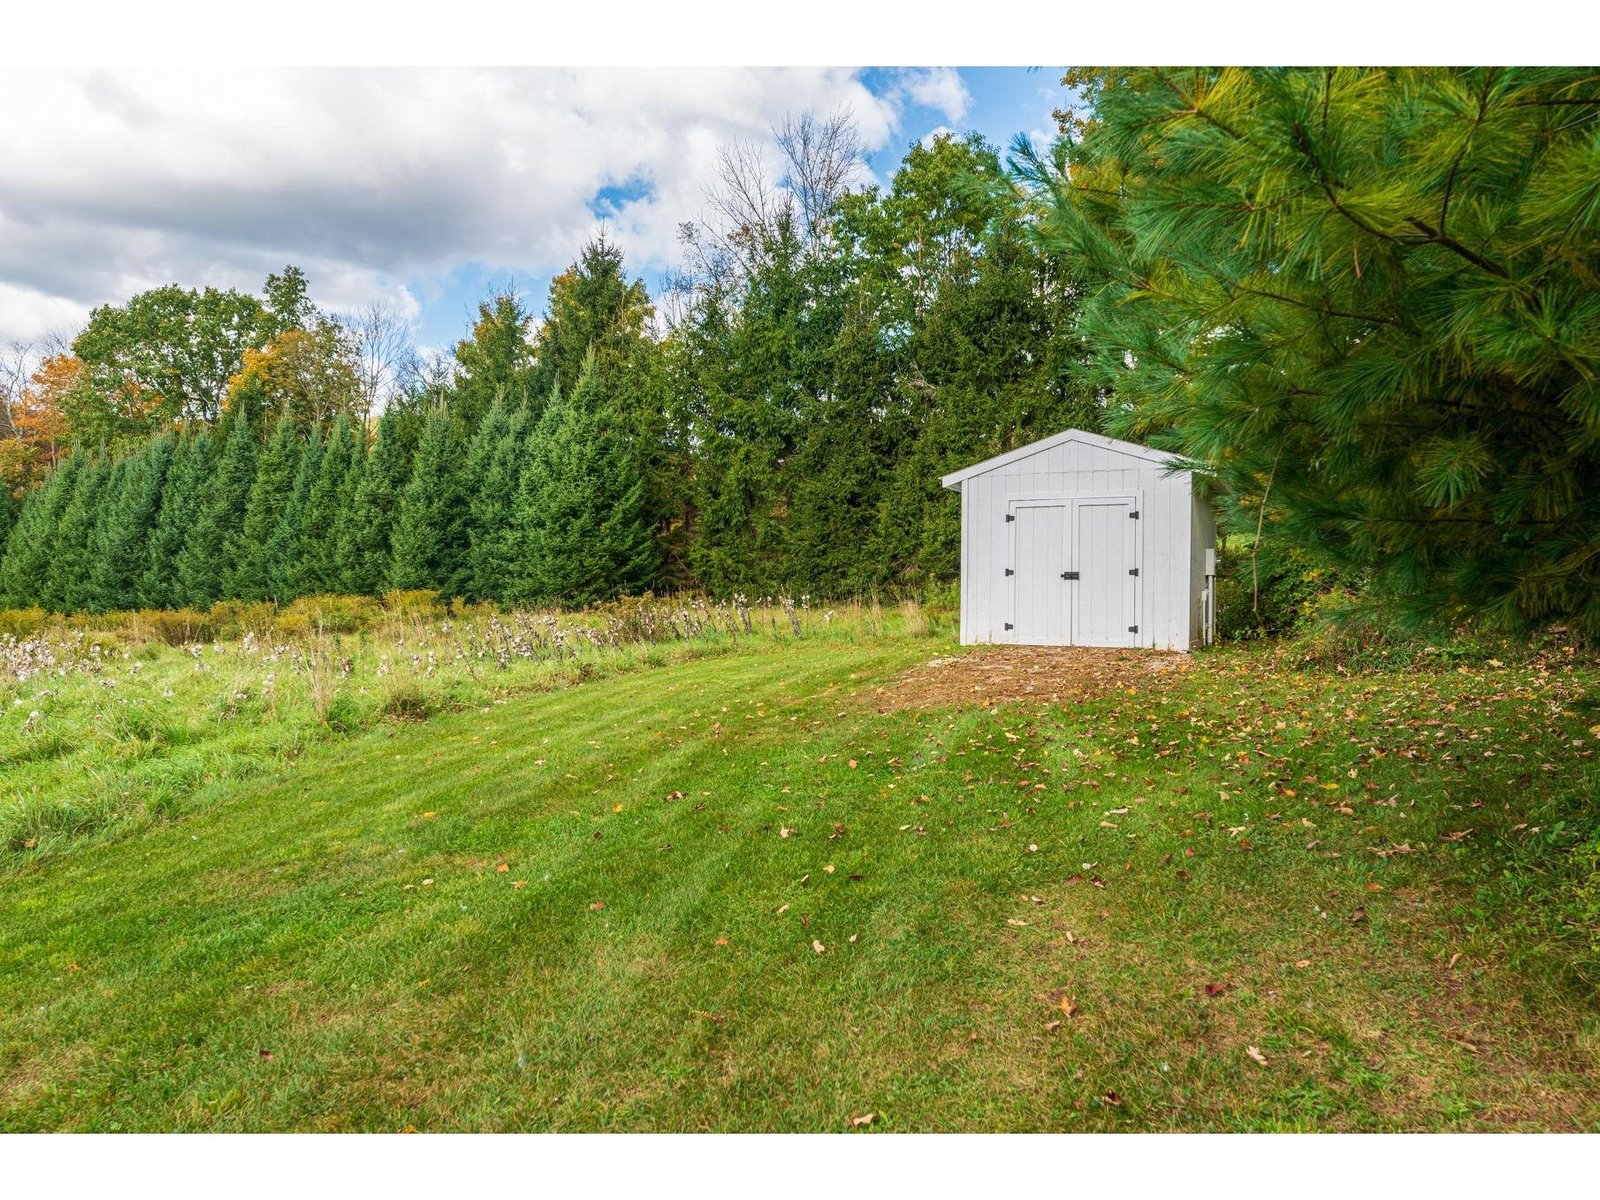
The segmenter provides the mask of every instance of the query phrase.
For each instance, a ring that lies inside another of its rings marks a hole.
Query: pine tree
[[[510,410],[528,404],[534,380],[534,350],[528,334],[533,320],[515,292],[507,291],[479,303],[479,316],[470,337],[459,342],[454,350],[458,372],[447,393],[448,406],[466,431],[472,432],[496,402]]]
[[[274,590],[271,552],[275,535],[286,518],[302,453],[302,447],[293,418],[285,414],[276,423],[272,438],[260,457],[238,536],[233,542],[231,560],[224,579],[224,589],[232,597],[248,601],[281,600]]]
[[[1084,316],[1100,385],[1113,389],[1114,431],[1186,455],[1217,477],[1229,526],[1247,541],[1301,553],[1365,585],[1368,604],[1411,621],[1484,618],[1510,628],[1564,619],[1600,639],[1600,321],[1593,268],[1600,255],[1594,181],[1600,177],[1600,83],[1589,68],[1114,69],[1071,74],[1093,105],[1094,120],[1050,160],[1024,154],[1022,164],[1047,216],[1040,231],[1051,252],[1104,273]]]
[[[569,399],[556,392],[539,421],[519,485],[516,514],[523,550],[516,592],[535,601],[587,604],[642,590],[653,578],[658,565],[655,543],[643,509],[643,488],[625,440],[615,429],[615,415],[601,406],[595,361],[591,355]]]
[[[389,583],[395,589],[435,589],[448,598],[465,594],[467,582],[466,490],[459,466],[460,438],[458,423],[448,409],[440,405],[429,412],[415,456],[412,472],[401,496],[392,531],[392,555]]]
[[[303,594],[295,586],[300,573],[300,550],[304,515],[308,509],[310,494],[319,476],[324,452],[324,445],[320,429],[313,427],[301,450],[287,504],[281,518],[268,541],[267,568],[269,592],[278,603],[285,603]]]
[[[178,583],[181,602],[192,607],[203,608],[224,597],[224,579],[229,568],[230,549],[240,530],[254,477],[257,452],[256,438],[247,415],[240,414],[230,421],[223,450],[215,472],[204,491],[196,519],[178,559]]]
[[[297,595],[313,595],[335,592],[341,584],[337,535],[341,508],[348,496],[347,484],[358,468],[360,452],[350,422],[342,416],[336,420],[322,453],[317,475],[299,515],[299,534],[295,566],[290,575]]]
[[[694,482],[697,522],[689,559],[699,579],[713,592],[778,589],[786,585],[790,529],[787,520],[794,477],[783,468],[801,438],[805,393],[815,394],[820,382],[806,368],[820,358],[804,339],[805,314],[813,299],[806,276],[806,249],[791,218],[784,217],[763,241],[738,294],[714,290],[701,298],[686,337],[695,360],[688,380],[698,452]]]
[[[397,508],[411,472],[413,447],[406,436],[407,423],[391,410],[379,419],[375,443],[366,459],[348,510],[348,517],[340,526],[339,557],[342,566],[341,589],[347,593],[375,595],[387,588],[392,557],[390,537]]]
[[[647,340],[647,331],[655,313],[642,280],[628,281],[622,251],[602,235],[584,246],[577,261],[550,283],[546,316],[536,338],[537,356],[536,394],[541,400],[558,388],[571,395],[588,359],[593,356],[599,377],[610,381],[624,371]]]
[[[142,465],[152,439],[136,453],[124,455],[112,464],[112,471],[101,496],[90,535],[90,550],[83,608],[94,613],[104,613],[128,606],[128,599],[115,578],[125,565],[114,551],[116,542],[128,542],[128,549],[133,549],[134,536],[129,527],[133,494],[139,487]]]
[[[101,510],[102,499],[112,479],[114,468],[104,457],[91,456],[80,468],[69,500],[63,509],[55,530],[43,595],[45,606],[60,613],[85,611],[89,601],[94,532]]]
[[[336,498],[336,511],[332,540],[328,548],[330,567],[329,585],[331,590],[349,592],[348,584],[355,576],[353,553],[355,541],[351,524],[355,515],[356,498],[360,494],[369,461],[368,430],[365,421],[352,421],[351,426],[351,452]]]
[[[72,496],[83,460],[75,455],[68,458],[45,482],[26,497],[7,542],[4,560],[0,564],[0,595],[8,607],[26,607],[43,604],[48,586],[47,574],[53,552],[56,530],[62,513]]]
[[[3,558],[10,534],[16,523],[19,507],[13,499],[9,488],[0,482],[0,561]]]
[[[112,510],[107,513],[97,535],[97,550],[91,573],[92,607],[98,611],[138,607],[138,586],[149,560],[149,542],[159,511],[165,480],[173,459],[175,438],[167,433],[151,440],[138,455],[126,461],[126,475]]]
[[[133,485],[133,475],[142,454],[128,454],[112,462],[110,475],[102,491],[88,538],[87,570],[83,585],[82,609],[93,612],[104,612],[119,606],[117,597],[106,589],[108,566],[107,550],[119,521],[127,510],[128,491]]]
[[[179,572],[179,560],[189,533],[197,521],[215,466],[215,450],[211,434],[203,429],[180,438],[174,445],[173,457],[162,485],[159,511],[149,537],[145,566],[137,587],[140,606],[152,608],[173,608],[183,603]]]
[[[476,600],[505,599],[516,568],[517,550],[514,508],[526,444],[526,411],[508,412],[497,403],[485,417],[474,436],[467,459],[467,478],[470,489],[469,553],[470,597]]]
[[[147,442],[142,451],[126,461],[126,475],[112,508],[97,532],[91,580],[92,606],[97,612],[139,607],[139,583],[149,562],[150,538],[162,504],[162,493],[173,458],[174,435],[163,434]]]

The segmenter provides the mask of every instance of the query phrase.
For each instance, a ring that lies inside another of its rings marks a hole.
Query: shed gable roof
[[[1079,430],[1067,430],[990,458],[941,478],[942,487],[955,490],[964,481],[1060,445],[1076,442],[1151,462],[1170,463],[1182,461],[1179,456],[1131,442],[1111,438]]]

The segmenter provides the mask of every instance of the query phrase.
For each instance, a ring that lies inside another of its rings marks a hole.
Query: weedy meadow
[[[0,862],[20,863],[109,828],[176,815],[202,802],[205,789],[262,774],[318,743],[394,721],[420,721],[441,712],[490,707],[518,695],[560,688],[613,675],[806,639],[848,642],[900,637],[925,638],[948,626],[948,617],[909,600],[888,608],[875,599],[815,605],[809,596],[631,598],[575,612],[442,602],[433,592],[391,592],[382,599],[324,595],[287,605],[221,603],[208,610],[146,611],[63,618],[28,609],[0,613]]]

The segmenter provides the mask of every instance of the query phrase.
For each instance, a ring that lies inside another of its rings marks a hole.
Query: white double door
[[[1121,647],[1139,645],[1140,600],[1138,499],[1132,496],[1016,500],[1010,503],[1012,611],[1010,638],[1024,644]]]

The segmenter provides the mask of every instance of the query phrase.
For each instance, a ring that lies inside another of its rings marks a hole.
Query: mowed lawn
[[[1259,652],[1197,655],[1185,670],[1145,671],[1128,655],[1129,684],[1083,702],[1016,701],[929,708],[918,699],[918,669],[955,649],[943,640],[891,639],[873,644],[791,643],[633,673],[313,746],[290,767],[219,788],[193,811],[0,873],[0,1128],[11,1130],[921,1130],[1590,1129],[1600,1127],[1600,1009],[1573,956],[1583,934],[1544,919],[1505,877],[1600,780],[1584,704],[1600,682],[1592,671],[1543,667],[1367,674],[1283,668]]]

